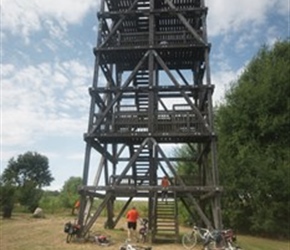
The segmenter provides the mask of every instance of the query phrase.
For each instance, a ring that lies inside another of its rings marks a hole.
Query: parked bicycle
[[[209,242],[214,240],[214,239],[212,234],[210,230],[206,228],[202,228],[200,227],[194,226],[191,232],[187,233],[183,235],[182,240],[183,247],[189,250],[193,249],[197,244],[202,242],[204,244],[211,243]]]
[[[188,233],[183,235],[182,239],[182,243],[185,248],[189,250],[192,249],[198,244],[202,243],[203,245],[205,250],[214,250],[218,249],[229,250],[241,250],[241,248],[240,247],[236,245],[236,237],[232,229],[222,230],[210,230],[206,228],[202,228],[200,227],[194,226],[191,232]]]
[[[237,244],[237,238],[232,229],[225,229],[227,230],[222,230],[221,233],[222,235],[225,248],[223,249],[228,250],[242,250]]]
[[[76,221],[73,223],[69,222],[65,223],[64,230],[65,233],[67,233],[66,242],[69,243],[74,239],[72,238],[75,238],[77,234],[80,229],[80,225],[77,224]]]
[[[150,250],[153,248],[149,247],[145,247],[136,245],[132,245],[127,239],[124,244],[120,246],[119,250]]]
[[[148,221],[149,223],[148,219],[144,218],[140,220],[141,228],[139,230],[139,237],[141,242],[144,243],[147,241],[148,233]]]

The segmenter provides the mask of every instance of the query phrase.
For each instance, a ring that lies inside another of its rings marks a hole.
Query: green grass
[[[0,220],[0,249],[3,250],[81,250],[88,250],[99,249],[101,248],[92,243],[82,244],[66,244],[65,239],[66,235],[63,231],[64,224],[68,221],[75,219],[68,213],[58,214],[47,214],[45,219],[32,219],[31,214],[23,213],[14,213],[12,219],[8,220]],[[282,241],[242,235],[238,235],[237,237],[239,245],[245,250],[290,250],[290,246],[289,241]],[[114,239],[115,243],[114,245],[106,248],[108,250],[116,250],[123,243],[127,236],[126,227],[126,221],[123,217],[114,230],[106,230],[103,226],[106,218],[102,217],[98,219],[93,228],[93,232],[97,232],[102,234],[109,235]],[[153,244],[152,250],[184,250],[181,243],[177,244]],[[180,227],[180,234],[187,232],[190,228]],[[201,250],[200,246],[193,250]]]
[[[269,239],[261,238],[257,237],[247,236],[240,235],[239,237],[238,235],[238,242],[241,244],[239,244],[243,249],[248,250],[290,250],[290,242],[288,241],[281,241]]]

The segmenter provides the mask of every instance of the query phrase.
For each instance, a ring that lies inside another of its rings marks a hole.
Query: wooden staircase
[[[147,185],[145,186],[149,186],[149,171],[150,165],[148,161],[147,161],[143,159],[148,159],[149,155],[149,151],[148,148],[144,148],[140,153],[138,157],[135,162],[135,172],[136,178],[135,176],[136,184],[137,185],[141,186]],[[135,144],[134,149],[134,153],[138,149]]]
[[[155,196],[156,205],[155,208],[155,215],[152,233],[152,242],[179,242],[179,237],[178,214],[178,208],[176,196],[176,193],[169,193],[168,201],[162,201],[161,194]]]
[[[149,97],[148,92],[138,92],[134,95],[136,95],[135,100],[138,112],[148,112],[149,102]],[[144,87],[148,87],[149,79],[149,71],[147,70],[139,70],[136,75],[134,81],[133,85],[136,87],[140,88]]]

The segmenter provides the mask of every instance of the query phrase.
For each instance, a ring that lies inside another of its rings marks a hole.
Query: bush
[[[15,194],[16,188],[10,185],[10,184],[0,185],[0,194],[1,192],[0,201],[0,205],[2,213],[2,217],[5,218],[11,218],[13,209],[14,208]]]
[[[43,210],[47,213],[54,214],[58,212],[63,211],[64,209],[62,205],[62,203],[59,196],[55,196],[50,194],[45,193],[41,199],[39,203],[39,207],[43,208]]]

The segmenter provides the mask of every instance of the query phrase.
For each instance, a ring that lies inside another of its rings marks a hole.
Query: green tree
[[[0,206],[2,213],[2,217],[5,218],[11,218],[15,200],[15,191],[16,191],[15,187],[11,185],[12,184],[8,182],[4,184],[1,177],[0,184]]]
[[[79,198],[78,187],[82,185],[82,178],[80,177],[70,177],[64,184],[64,185],[60,193],[60,198],[62,203],[64,207],[69,208],[73,208],[73,207],[75,203]]]
[[[245,232],[267,235],[281,235],[289,237],[288,224],[290,210],[289,206],[290,202],[289,172],[290,116],[290,44],[287,40],[275,44],[273,48],[263,47],[251,61],[244,72],[227,93],[224,104],[218,107],[216,117],[219,139],[219,163],[221,182],[225,189],[223,201],[224,220],[225,224],[229,224]]]
[[[49,186],[52,181],[54,180],[49,169],[49,162],[47,157],[37,153],[38,152],[26,152],[26,153],[17,157],[17,159],[11,158],[8,162],[7,168],[4,171],[2,176],[4,184],[9,183],[13,186],[17,188],[17,197],[20,204],[25,206],[31,211],[33,211],[37,205],[42,193],[41,188],[45,186]]]
[[[44,191],[42,196],[39,202],[40,207],[42,208],[47,212],[45,213],[50,213],[52,214],[63,211],[63,207],[60,200],[60,192],[58,191],[51,191],[48,190]]]
[[[192,159],[191,161],[187,161],[181,162],[178,163],[177,168],[179,175],[183,176],[184,180],[186,183],[194,185],[194,183],[191,183],[197,180],[191,177],[198,177],[198,166],[196,162],[194,160],[197,156],[197,151],[194,144],[189,145],[191,146],[183,146],[175,150],[174,154],[179,157],[186,159]]]
[[[201,175],[199,167],[196,161],[197,156],[198,158],[197,145],[195,144],[188,145],[184,145],[181,147],[175,149],[174,154],[178,157],[184,159],[188,159],[184,161],[179,161],[176,166],[176,171],[177,169],[178,174],[182,179],[185,184],[189,186],[197,186],[202,185]],[[198,215],[194,212],[189,214],[189,211],[195,211],[195,208],[191,201],[185,196],[183,199],[187,205],[187,210],[183,203],[180,203],[178,208],[179,214],[179,220],[184,224],[189,225],[193,223],[198,224],[200,223],[200,219]]]

